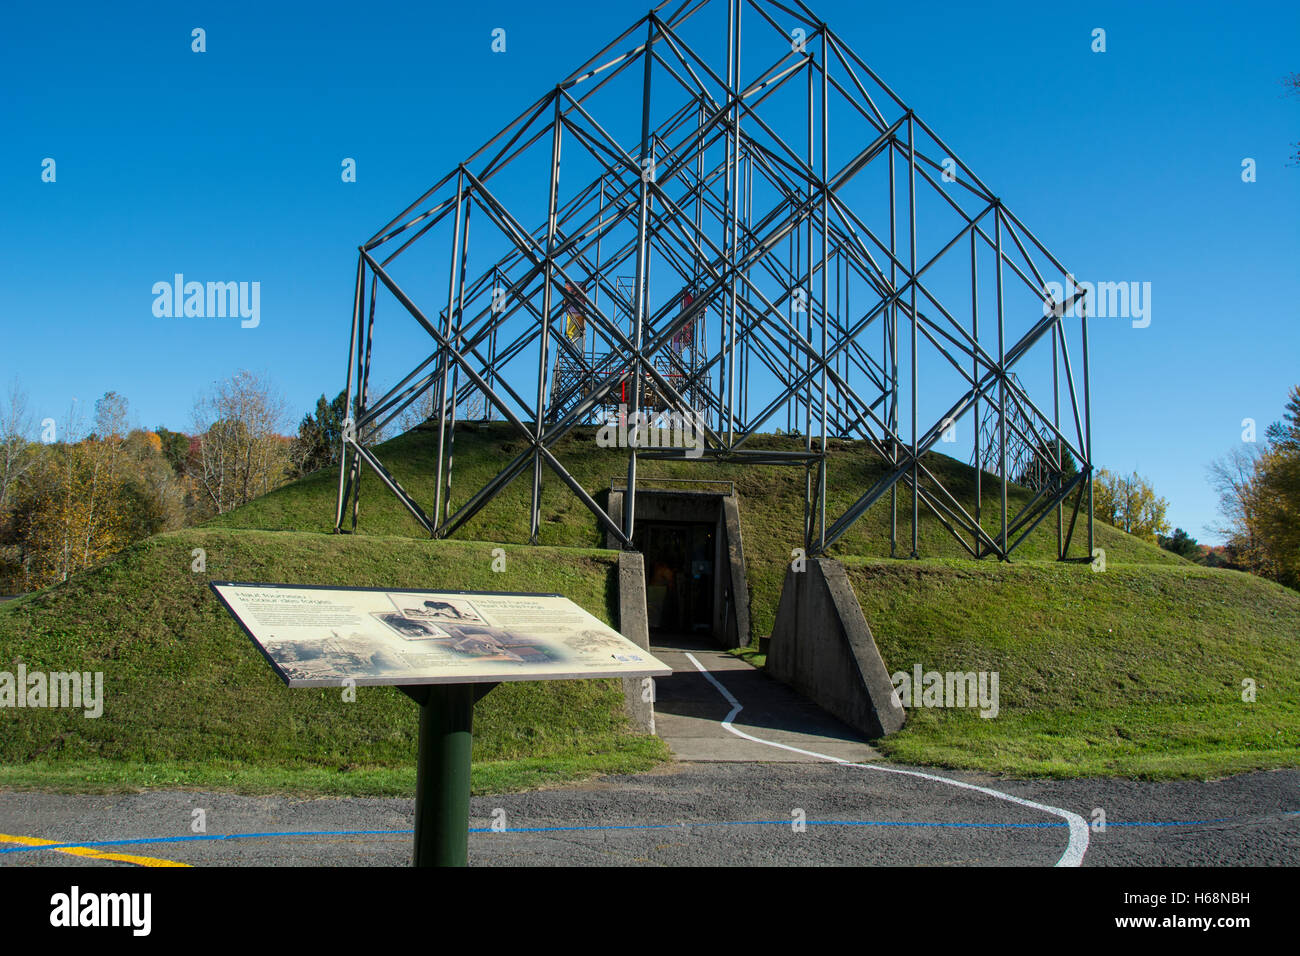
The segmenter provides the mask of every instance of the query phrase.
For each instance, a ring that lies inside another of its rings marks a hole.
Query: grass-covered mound
[[[1119,775],[1144,777],[1219,776],[1234,772],[1300,765],[1300,594],[1243,573],[1192,566],[1109,566],[1105,573],[1058,563],[1000,565],[987,562],[888,562],[847,559],[849,575],[890,673],[913,671],[999,672],[1000,714],[983,720],[973,710],[911,709],[904,730],[879,742],[883,751],[900,761],[1019,774],[1064,776]],[[1242,701],[1245,680],[1255,682],[1255,702]]]
[[[659,477],[733,481],[740,499],[740,514],[750,588],[753,638],[769,634],[791,550],[802,545],[804,468],[643,460],[637,468],[640,479]],[[325,469],[270,494],[214,522],[219,527],[327,532],[333,527],[338,481],[337,470]],[[461,505],[526,446],[505,424],[461,425],[455,432],[452,507]],[[604,535],[593,516],[548,467],[543,470],[541,544],[565,547],[604,547]],[[376,453],[402,485],[430,511],[434,501],[437,434],[433,428],[420,428],[379,446]],[[591,495],[604,506],[612,477],[626,475],[626,451],[597,447],[594,428],[577,428],[556,445],[555,454]],[[529,536],[531,466],[458,533],[457,537],[487,541],[525,542]],[[884,468],[862,442],[831,441],[828,468],[828,521],[832,521],[871,485]],[[359,529],[361,535],[424,535],[423,530],[374,475],[363,469]],[[833,556],[889,557],[889,510],[887,496],[859,520],[832,551]],[[1134,563],[1191,566],[1180,557],[1098,522],[1097,545],[1106,551],[1108,565]],[[939,454],[928,454],[924,462],[972,512],[976,474],[970,466]],[[967,553],[921,505],[919,550],[925,558],[961,558]],[[1055,557],[1056,519],[1048,518],[1015,553],[1016,560],[1050,560]],[[987,475],[982,488],[982,524],[996,538],[1000,524],[1000,487]],[[899,554],[910,552],[911,495],[899,486]],[[752,448],[802,449],[802,438],[755,436]],[[1027,502],[1032,492],[1012,486],[1008,502],[1012,514]],[[1074,555],[1085,555],[1086,531],[1081,518],[1074,535]]]
[[[0,669],[14,672],[20,659],[32,671],[103,671],[104,716],[88,720],[81,711],[0,708],[0,785],[86,788],[182,785],[345,793],[412,793],[418,716],[415,704],[394,688],[356,688],[356,703],[344,703],[341,690],[287,689],[207,587],[210,579],[373,587],[561,592],[608,624],[616,622],[616,555],[608,551],[510,547],[504,574],[491,571],[493,544],[194,528],[151,538],[102,567],[0,608]],[[478,703],[475,714],[474,785],[478,791],[520,788],[597,772],[627,772],[648,768],[667,756],[662,741],[629,733],[617,681],[503,683]],[[191,571],[195,548],[206,551],[206,573]]]
[[[372,474],[363,473],[359,535],[331,536],[338,473],[324,469],[195,530],[159,536],[60,586],[0,608],[0,671],[22,658],[30,670],[104,670],[107,708],[99,721],[60,711],[0,710],[0,785],[86,786],[191,785],[345,793],[411,793],[414,784],[415,706],[396,690],[361,688],[355,704],[343,704],[340,692],[285,688],[207,589],[209,578],[365,586],[562,592],[608,623],[615,615],[615,560],[595,519],[549,470],[544,471],[540,548],[507,545],[507,574],[491,572],[493,543],[528,540],[529,469],[449,541],[432,542]],[[1055,520],[1043,521],[1008,565],[967,560],[959,544],[922,509],[919,561],[889,561],[889,508],[884,501],[866,513],[832,552],[846,563],[890,670],[999,671],[1001,712],[993,721],[953,711],[913,709],[905,731],[880,743],[897,760],[1025,774],[1208,775],[1300,763],[1299,595],[1242,574],[1204,569],[1099,522],[1095,528],[1108,570],[1055,563]],[[629,734],[616,683],[596,681],[502,685],[476,709],[475,789],[508,789],[587,774],[645,769],[667,754],[661,741]],[[640,476],[734,481],[740,502],[755,637],[769,633],[791,549],[801,545],[804,469],[643,460]],[[457,508],[525,445],[500,424],[456,429],[452,505]],[[379,457],[419,500],[432,507],[437,434],[421,428],[380,446]],[[625,453],[596,446],[593,429],[578,429],[556,446],[557,456],[603,505],[611,477],[625,474]],[[828,516],[833,519],[873,482],[882,467],[860,442],[831,443]],[[930,453],[925,462],[971,510],[976,472],[954,459]],[[997,534],[999,488],[986,479],[981,512],[986,529]],[[908,549],[911,496],[899,487],[900,551]],[[765,435],[753,447],[794,448],[802,440]],[[191,573],[191,551],[207,550],[207,573]],[[1257,682],[1256,703],[1241,702],[1242,680]],[[1029,491],[1011,488],[1013,510],[1028,500]],[[1081,521],[1074,553],[1084,553]]]

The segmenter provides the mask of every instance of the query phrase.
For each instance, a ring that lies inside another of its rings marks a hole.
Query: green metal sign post
[[[471,785],[472,727],[474,704],[497,685],[490,684],[447,684],[400,688],[420,706],[413,867],[463,867],[468,865],[469,806]]]

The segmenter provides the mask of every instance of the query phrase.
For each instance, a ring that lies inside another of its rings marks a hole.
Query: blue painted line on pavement
[[[393,836],[414,834],[412,829],[381,830],[297,831],[229,834],[207,834],[81,842],[0,849],[0,855],[53,850],[173,843],[290,838],[369,836]],[[488,828],[470,828],[470,834],[501,833],[539,833],[671,830],[693,828],[745,826],[791,826],[792,820],[732,821],[711,821],[670,824],[602,825],[507,828],[498,832]],[[808,820],[806,826],[983,829],[1042,829],[1067,827],[1066,821],[1023,823],[993,822],[975,822]],[[1106,827],[1167,827],[1208,825],[1232,822],[1230,818],[1210,820],[1164,821],[1151,822],[1141,821],[1107,822]],[[1300,811],[1288,811],[1285,816],[1300,815]]]

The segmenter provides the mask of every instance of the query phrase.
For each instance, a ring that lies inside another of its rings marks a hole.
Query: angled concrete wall
[[[903,727],[906,714],[893,692],[892,681],[842,565],[831,559],[811,559],[802,572],[787,569],[766,663],[768,672],[870,738],[882,737]]]
[[[643,556],[636,552],[620,552],[618,566],[619,630],[622,635],[642,649],[649,650],[649,633]],[[652,735],[655,731],[653,693],[647,693],[646,682],[653,678],[622,678],[626,712],[636,730]]]
[[[723,550],[727,565],[720,624],[714,633],[721,636],[725,647],[732,648],[747,646],[751,640],[750,621],[750,595],[747,581],[738,500],[735,496],[722,497],[721,521]]]

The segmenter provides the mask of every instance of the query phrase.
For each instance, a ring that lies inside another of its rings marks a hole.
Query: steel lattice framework
[[[606,421],[618,404],[652,417],[669,412],[693,415],[705,431],[704,459],[805,468],[805,547],[823,554],[872,506],[888,496],[893,514],[891,550],[897,546],[900,484],[909,494],[912,556],[923,505],[973,556],[1006,558],[1050,513],[1056,512],[1058,557],[1066,560],[1081,510],[1093,549],[1086,299],[1071,275],[956,154],[834,33],[798,0],[685,0],[656,7],[528,109],[360,247],[348,357],[347,405],[335,520],[341,532],[350,499],[355,529],[360,467],[369,467],[433,537],[451,536],[512,480],[531,474],[531,540],[537,541],[543,469],[552,470],[625,548],[633,545],[638,459],[688,457],[682,448],[630,450],[621,524],[610,517],[555,456],[554,445],[577,426]],[[428,512],[391,476],[366,440],[413,403],[431,398],[438,438],[436,499]],[[527,445],[487,483],[452,508],[451,481],[455,421],[467,417],[505,420]],[[432,339],[432,351],[382,396],[369,393],[378,302],[408,314]],[[883,464],[842,513],[827,516],[826,447],[829,438],[864,441]],[[964,420],[975,427],[976,493],[968,508],[922,460],[945,432]],[[1008,449],[1027,443],[1054,451],[1032,499],[1014,515],[1007,509]],[[756,448],[751,438],[779,426],[801,438],[802,449]],[[431,245],[440,263],[432,272],[424,261],[399,285],[399,259]],[[986,529],[980,501],[989,481],[1001,487],[998,527]],[[1068,477],[1058,467],[1067,450],[1080,466]],[[415,292],[434,275],[444,293]],[[1078,315],[1077,340],[1064,320]]]

